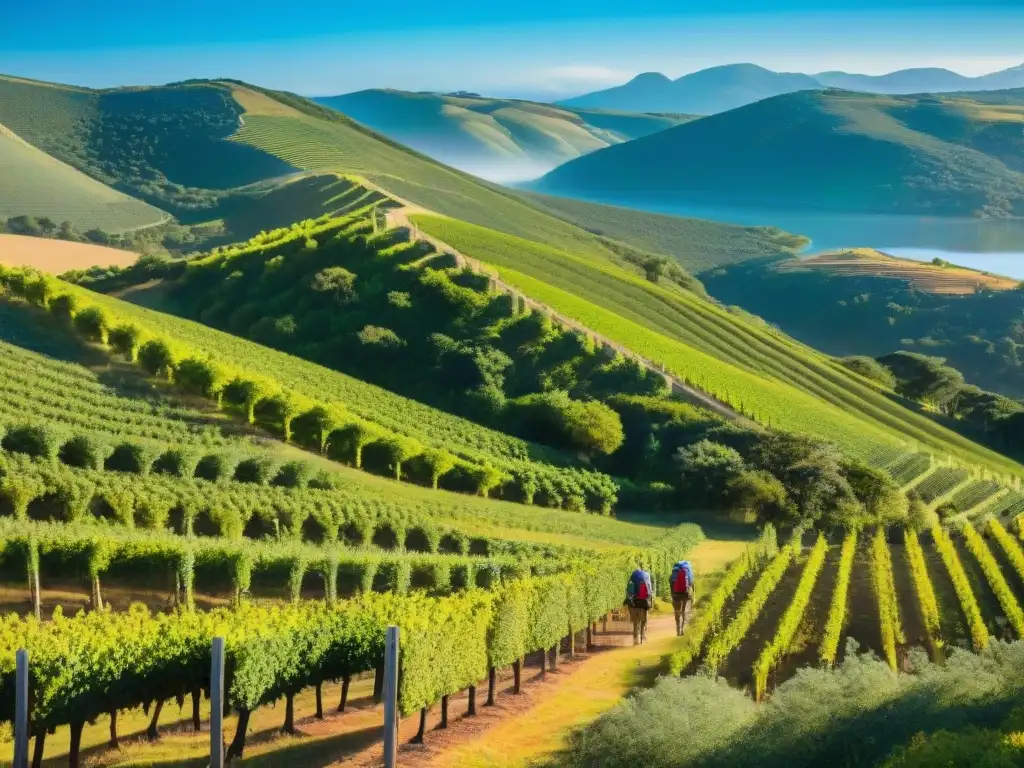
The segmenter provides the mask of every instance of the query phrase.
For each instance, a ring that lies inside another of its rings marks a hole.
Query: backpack
[[[636,586],[636,599],[641,600],[645,600],[649,598],[646,582],[642,581]]]
[[[647,600],[649,597],[646,581],[642,578],[634,578],[635,574],[630,577],[627,587],[627,594],[631,599],[642,600]]]
[[[671,578],[671,588],[673,593],[680,594],[688,592],[689,580],[685,569],[677,565],[673,570]]]
[[[677,594],[689,593],[692,589],[694,583],[692,569],[688,561],[677,563],[673,570],[670,581],[672,591]]]

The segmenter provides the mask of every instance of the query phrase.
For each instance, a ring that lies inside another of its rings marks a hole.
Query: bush
[[[305,461],[298,460],[285,463],[280,469],[273,481],[273,485],[290,488],[301,488],[308,485],[314,473],[313,468]]]
[[[239,482],[262,484],[267,484],[276,476],[277,464],[276,460],[269,456],[256,456],[240,460],[235,470],[234,479]]]
[[[4,450],[25,454],[29,456],[53,461],[57,459],[64,435],[58,430],[48,425],[31,424],[12,426],[8,428],[0,444]]]
[[[81,310],[74,316],[73,324],[77,332],[87,339],[105,344],[108,340],[109,323],[104,312],[99,307],[88,307]]]
[[[130,324],[122,324],[110,330],[108,334],[108,343],[114,351],[132,362],[137,362],[142,335],[139,328]]]
[[[180,361],[176,366],[173,375],[174,381],[178,388],[186,393],[220,400],[221,394],[228,378],[228,374],[222,367],[207,359],[196,357],[190,357]]]
[[[171,380],[175,364],[175,358],[170,346],[165,340],[154,339],[144,343],[138,350],[138,362],[145,371],[153,376],[163,376]]]
[[[396,480],[401,480],[402,463],[420,454],[423,450],[423,446],[417,440],[400,435],[392,435],[380,441],[381,447],[394,474]]]
[[[145,475],[149,473],[154,463],[159,455],[159,451],[151,446],[125,442],[115,447],[106,461],[104,466],[108,470]]]
[[[187,446],[183,446],[166,450],[154,463],[151,471],[182,478],[191,478],[195,476],[197,466],[202,455],[198,449]]]
[[[72,322],[78,310],[79,302],[76,296],[69,294],[61,294],[50,300],[49,307],[49,311],[56,317],[66,322]]]
[[[239,461],[238,457],[230,454],[222,454],[218,453],[204,456],[196,465],[194,477],[214,482],[230,479],[233,475],[234,470]]]
[[[890,369],[873,358],[866,356],[848,356],[838,360],[843,366],[856,373],[889,388],[894,388],[896,384],[895,377]]]
[[[621,419],[617,413],[609,407],[597,401],[584,402],[571,399],[564,390],[524,396],[508,402],[507,408],[508,418],[515,429],[526,437],[593,455],[613,453],[623,442],[624,436]]]
[[[97,470],[103,469],[105,461],[113,449],[106,443],[92,435],[79,435],[73,437],[61,446],[58,456],[62,463],[74,467]]]

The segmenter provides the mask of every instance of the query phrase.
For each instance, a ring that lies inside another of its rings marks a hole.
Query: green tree
[[[293,424],[294,431],[301,436],[308,435],[306,439],[310,442],[315,441],[321,454],[326,453],[331,433],[343,426],[349,418],[348,412],[343,405],[335,403],[328,404],[317,404],[310,408],[304,413],[296,417]]]
[[[266,413],[269,418],[280,423],[283,436],[286,442],[291,442],[293,420],[301,414],[308,411],[312,405],[312,401],[308,398],[291,391],[280,391],[265,398],[260,405],[260,411]]]
[[[456,458],[450,453],[444,450],[431,448],[423,451],[419,459],[428,470],[430,474],[432,488],[437,489],[440,477],[453,469],[456,465]]]
[[[249,424],[255,423],[255,410],[258,403],[265,398],[275,393],[277,386],[272,380],[257,376],[238,376],[227,384],[224,389],[224,399],[243,410]]]
[[[679,449],[676,458],[681,477],[680,489],[689,502],[697,506],[721,507],[727,500],[726,490],[730,482],[744,472],[747,468],[742,456],[735,449],[704,439],[691,446]]]
[[[174,371],[174,382],[184,392],[217,400],[219,405],[224,390],[231,376],[228,370],[208,359],[200,357],[189,357],[178,362]]]
[[[344,305],[357,297],[355,285],[357,277],[354,273],[340,266],[335,266],[322,269],[314,275],[310,286],[314,291],[330,296],[336,303]]]
[[[138,361],[140,346],[143,334],[139,328],[131,324],[121,324],[110,330],[108,334],[108,342],[113,350],[133,363]]]
[[[423,445],[416,440],[402,435],[393,435],[381,441],[382,446],[387,456],[390,466],[394,472],[396,480],[400,480],[402,464],[423,452]]]
[[[99,307],[91,306],[78,311],[73,320],[74,327],[81,335],[90,340],[106,344],[108,340],[109,324],[106,315]]]
[[[138,362],[146,372],[154,376],[165,376],[169,382],[172,378],[175,365],[175,357],[167,341],[160,339],[152,339],[139,346],[138,355]]]
[[[792,522],[799,514],[789,502],[787,491],[782,482],[772,474],[762,470],[748,471],[741,472],[728,480],[725,487],[725,495],[732,508],[745,514],[754,516],[759,522]]]
[[[353,465],[357,468],[362,468],[362,452],[366,446],[380,439],[384,434],[380,428],[368,422],[357,421],[348,425],[341,430],[342,442],[351,450]]]

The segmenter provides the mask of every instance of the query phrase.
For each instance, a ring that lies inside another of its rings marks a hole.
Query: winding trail
[[[493,267],[468,256],[441,240],[420,230],[409,217],[416,214],[439,215],[422,207],[397,198],[389,193],[383,192],[399,203],[399,207],[388,209],[384,215],[387,228],[404,229],[412,242],[426,242],[439,253],[450,253],[458,265],[489,277],[492,290],[513,295],[530,308],[545,314],[561,326],[574,329],[587,335],[602,345],[636,361],[645,368],[662,376],[673,393],[694,405],[713,412],[729,420],[751,425],[748,419],[720,400],[682,380],[663,367],[641,356],[619,343],[591,329],[551,307],[527,296],[520,290],[504,281]]]

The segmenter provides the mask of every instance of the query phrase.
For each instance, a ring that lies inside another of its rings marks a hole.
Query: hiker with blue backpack
[[[674,566],[669,580],[676,626],[677,636],[681,636],[685,625],[687,608],[694,598],[694,582],[692,566],[689,561],[678,561]]]
[[[637,568],[631,575],[627,584],[624,605],[628,608],[630,620],[632,624],[634,645],[643,643],[646,639],[647,618],[648,612],[652,606],[654,591],[650,574],[642,568]]]

